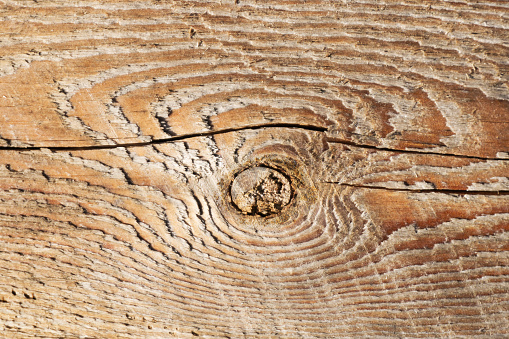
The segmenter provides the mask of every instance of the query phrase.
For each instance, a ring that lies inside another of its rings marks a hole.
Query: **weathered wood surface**
[[[0,338],[183,338],[190,337],[273,338],[509,336],[509,3],[505,1],[343,1],[75,1],[0,1]]]

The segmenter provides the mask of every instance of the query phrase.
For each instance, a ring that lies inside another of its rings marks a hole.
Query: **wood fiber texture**
[[[285,1],[239,0],[225,1],[132,1],[122,0],[72,1],[0,0],[0,338],[194,338],[479,337],[500,338],[509,336],[509,1],[464,1]]]

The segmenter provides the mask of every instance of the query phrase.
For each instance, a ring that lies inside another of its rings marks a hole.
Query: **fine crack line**
[[[504,160],[509,161],[509,159],[502,158],[488,157],[484,157],[468,155],[464,155],[451,153],[444,153],[428,151],[411,150],[401,149],[394,149],[374,146],[368,145],[358,144],[354,142],[342,139],[327,137],[326,141],[330,143],[336,143],[367,149],[392,152],[414,154],[423,155],[431,155],[448,156],[460,158],[464,158],[482,160]]]
[[[471,191],[463,190],[437,189],[427,189],[395,188],[377,186],[363,185],[351,184],[340,182],[330,182],[326,181],[321,184],[335,184],[341,186],[356,188],[373,189],[377,190],[396,191],[402,192],[421,193],[441,193],[445,194],[468,195],[491,195],[496,196],[509,195],[509,191],[504,190],[500,191],[491,191],[469,190]]]
[[[326,128],[312,125],[285,123],[278,123],[276,124],[268,124],[254,125],[237,128],[229,128],[220,130],[192,133],[174,136],[168,138],[152,140],[147,142],[129,143],[120,143],[112,145],[73,146],[40,146],[18,147],[6,146],[8,147],[0,147],[0,150],[17,150],[21,151],[28,150],[35,150],[48,149],[52,151],[65,151],[88,150],[113,149],[123,147],[133,147],[148,146],[156,144],[161,144],[178,141],[182,141],[188,139],[198,137],[205,137],[246,130],[255,130],[267,128],[286,128],[301,129],[313,131],[324,132],[327,130]]]
[[[53,151],[69,151],[90,150],[111,149],[123,147],[127,148],[132,147],[140,147],[179,141],[197,137],[205,137],[246,130],[255,130],[267,128],[285,128],[300,129],[321,132],[326,132],[327,128],[319,126],[291,123],[275,123],[273,124],[266,124],[254,125],[236,128],[228,128],[220,130],[192,133],[174,136],[167,138],[153,140],[145,142],[120,143],[109,145],[73,146],[30,146],[26,147],[14,146],[0,146],[0,150],[14,150],[19,151],[47,149]],[[369,145],[360,144],[350,141],[342,139],[329,137],[325,137],[325,141],[331,143],[337,143],[361,148],[382,151],[422,155],[428,155],[449,156],[459,158],[464,158],[482,160],[509,160],[504,158],[483,157],[468,155],[463,155],[451,153],[444,153],[425,151],[396,149],[386,148]]]

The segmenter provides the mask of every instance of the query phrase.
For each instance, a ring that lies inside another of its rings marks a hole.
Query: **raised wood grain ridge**
[[[67,1],[0,1],[0,338],[166,338],[507,337],[509,332],[509,7],[508,1],[245,1],[129,1],[125,0]]]

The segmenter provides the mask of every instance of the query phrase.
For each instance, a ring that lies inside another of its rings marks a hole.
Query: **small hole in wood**
[[[239,173],[232,182],[231,189],[231,196],[233,205],[243,214],[257,216],[266,216],[279,213],[290,201],[292,197],[292,190],[289,178],[282,173],[272,168],[258,166],[249,168]]]

